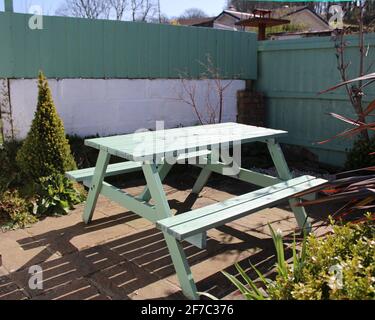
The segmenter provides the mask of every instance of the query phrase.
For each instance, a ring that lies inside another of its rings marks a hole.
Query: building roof
[[[201,18],[183,19],[179,19],[177,20],[180,25],[190,26],[202,24],[210,22],[214,20],[216,18],[212,17],[209,17],[205,18]]]
[[[272,16],[276,18],[280,18],[285,17],[291,14],[304,10],[308,6],[283,6],[285,7],[277,8],[273,9],[271,13]]]
[[[330,35],[332,34],[332,30],[321,30],[317,31],[305,31],[287,32],[281,32],[268,34],[271,36],[275,36],[292,35],[312,35],[317,34],[326,35]]]
[[[226,14],[231,16],[240,21],[241,20],[247,19],[255,15],[249,13],[232,10],[227,9],[229,10],[225,10],[217,16],[215,17],[200,18],[186,19],[178,19],[178,23],[181,25],[192,26],[204,26],[208,24],[212,23],[217,19],[224,14]]]
[[[307,6],[299,6],[287,7],[286,5],[286,7],[275,9],[272,11],[271,16],[277,18],[286,18],[291,15],[294,14],[295,14],[304,10],[307,10],[314,14],[315,16],[328,25],[327,21],[320,15],[318,14],[313,10],[312,10]]]
[[[265,18],[255,17],[253,18],[252,18],[237,22],[236,25],[248,27],[257,27],[261,24],[263,24],[269,27],[281,25],[288,24],[290,23],[290,21],[285,19]]]
[[[252,13],[241,12],[239,11],[232,10],[226,9],[228,10],[225,10],[220,14],[215,18],[217,18],[223,14],[226,14],[230,15],[239,20],[248,19],[254,16]]]
[[[241,25],[238,22],[255,18],[260,18],[260,14],[256,12],[255,13],[250,13],[238,11],[233,8],[231,8],[222,11],[218,16],[214,17],[201,18],[187,19],[179,19],[178,22],[179,24],[189,26],[208,26],[212,27],[215,21],[224,15],[228,15],[232,17],[237,21],[236,25]],[[307,10],[318,18],[327,25],[327,30],[329,29],[327,21],[314,11],[307,6],[286,6],[281,8],[270,10],[264,10],[270,12],[270,16],[271,20],[282,19],[286,21],[291,15]],[[258,9],[258,11],[262,11],[262,9]],[[277,23],[274,24],[277,25]]]

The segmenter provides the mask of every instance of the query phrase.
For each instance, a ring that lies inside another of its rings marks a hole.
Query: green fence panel
[[[338,139],[326,144],[320,145],[316,143],[326,139],[350,127],[344,123],[327,115],[328,112],[334,112],[352,117],[356,117],[343,88],[331,93],[320,95],[318,93],[341,82],[336,60],[334,42],[330,37],[321,38],[314,38],[274,41],[267,41],[259,42],[258,51],[258,74],[257,89],[265,93],[267,106],[267,126],[277,129],[283,129],[289,131],[289,135],[283,140],[285,142],[308,147],[319,156],[321,161],[337,165],[342,165],[346,157],[346,153],[352,146],[353,140]],[[359,62],[358,36],[347,36],[348,47],[345,52],[346,59],[350,64],[348,77],[358,77]],[[375,72],[375,35],[367,35],[366,40],[369,50],[366,60],[366,71]],[[365,104],[375,98],[375,85],[367,88],[365,99]]]
[[[238,32],[203,28],[165,25],[134,22],[126,22],[43,16],[43,30],[31,30],[28,25],[31,15],[7,12],[0,12],[0,78],[35,78],[39,70],[43,70],[48,77],[59,78],[179,78],[182,73],[186,73],[193,78],[200,78],[204,70],[200,63],[206,63],[208,53],[225,78],[256,79],[257,73],[257,42],[255,33]]]

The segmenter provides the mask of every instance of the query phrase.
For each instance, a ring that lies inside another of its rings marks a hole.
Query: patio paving
[[[49,217],[30,228],[0,234],[0,253],[2,257],[2,266],[0,266],[0,299],[33,299],[37,300],[54,299],[101,299],[183,299],[177,278],[162,235],[152,224],[102,197],[100,197],[92,225],[87,226],[83,224],[81,218],[83,206],[79,206],[67,216],[57,218]],[[267,223],[271,223],[275,229],[281,229],[285,235],[292,235],[297,225],[294,218],[287,205],[263,210],[220,228],[209,231],[208,248],[202,251],[185,242],[184,247],[199,291],[205,291],[225,300],[241,297],[222,274],[223,270],[236,275],[234,263],[238,262],[246,270],[250,270],[250,261],[264,271],[269,270],[274,263],[274,250]],[[232,179],[212,178],[199,197],[190,194],[195,174],[175,172],[166,182],[165,187],[171,208],[176,212],[183,212],[223,200],[251,191],[254,187]],[[29,288],[29,266],[39,265],[43,270],[43,290],[33,290]],[[321,225],[324,214],[329,214],[317,207],[313,212],[309,211],[319,234],[324,234],[328,230]],[[126,190],[133,195],[138,194],[143,190],[144,181],[138,179],[126,186]]]

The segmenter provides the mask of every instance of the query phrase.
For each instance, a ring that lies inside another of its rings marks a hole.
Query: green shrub
[[[95,167],[98,155],[98,151],[94,148],[86,146],[83,142],[87,139],[98,138],[99,135],[94,136],[90,136],[83,138],[76,135],[68,135],[67,138],[69,142],[71,149],[73,155],[78,168],[81,169],[86,168]]]
[[[1,165],[0,176],[0,196],[7,190],[13,179],[13,174],[8,174],[13,171],[9,169],[12,167],[12,163],[9,158],[7,152],[3,146],[1,149],[0,147],[0,161]]]
[[[278,276],[274,286],[270,286],[269,291],[272,298],[277,299],[288,299],[309,300],[313,299],[324,300],[352,300],[375,299],[375,226],[372,220],[369,222],[357,225],[333,226],[334,233],[324,238],[318,238],[314,236],[310,236],[307,241],[307,250],[306,259],[301,273],[302,277],[299,281],[295,281],[290,277],[286,280]],[[283,289],[286,287],[291,289],[287,292]],[[334,273],[340,271],[340,276]]]
[[[21,143],[16,141],[9,142],[5,142],[0,148],[0,162],[1,166],[0,175],[0,196],[9,188],[11,188],[18,184],[25,182],[25,179],[21,176],[19,168],[16,162],[16,155]]]
[[[5,229],[25,228],[38,221],[37,217],[31,213],[32,209],[32,204],[28,202],[24,199],[20,197],[18,191],[7,191],[0,197],[0,226]]]
[[[49,176],[53,174],[64,173],[65,171],[74,170],[76,166],[74,159],[71,153],[69,143],[65,136],[64,128],[62,120],[58,116],[47,81],[44,75],[40,72],[39,77],[39,92],[37,108],[30,130],[26,139],[18,153],[17,160],[21,169],[25,174],[30,175],[36,182],[39,178]]]
[[[267,29],[266,34],[267,32],[267,36],[271,34],[274,34],[286,32],[297,32],[304,31],[306,30],[306,26],[303,24],[285,24],[287,25],[276,26],[268,28]]]
[[[48,177],[40,178],[37,188],[38,197],[34,211],[39,215],[64,215],[74,208],[74,206],[84,201],[85,197],[83,193],[76,189],[72,182],[61,174],[56,174]]]
[[[343,226],[333,225],[333,233],[321,238],[311,235],[304,239],[301,251],[297,253],[295,240],[292,248],[293,254],[292,261],[288,263],[284,256],[284,246],[280,234],[276,233],[271,229],[276,250],[277,260],[276,269],[277,275],[274,281],[267,279],[254,267],[264,288],[259,287],[245,272],[238,264],[236,267],[244,283],[233,276],[225,273],[228,278],[241,292],[248,300],[260,300],[264,299],[281,300],[375,300],[375,227],[374,220],[369,220],[360,224],[348,224]]]
[[[353,170],[367,167],[375,165],[375,156],[370,154],[375,151],[375,136],[368,142],[363,140],[359,140],[354,143],[353,148],[349,151],[346,162],[345,167],[349,170]]]

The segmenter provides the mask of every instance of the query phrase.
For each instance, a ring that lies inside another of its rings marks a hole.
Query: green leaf
[[[256,294],[256,293],[252,291],[244,285],[235,277],[225,272],[221,272],[240,290],[240,292],[246,297],[252,297],[252,299],[258,300],[262,300],[264,299],[263,296],[260,296]]]
[[[218,301],[219,299],[211,294],[203,292],[198,292],[197,294],[201,296],[205,296],[212,300]]]
[[[241,276],[249,286],[254,292],[257,296],[262,296],[261,292],[258,289],[254,283],[250,278],[245,272],[239,264],[235,264],[235,266],[237,270],[240,274]]]
[[[268,285],[271,280],[264,277],[264,275],[252,264],[250,264],[253,269],[257,274],[259,278],[260,278],[264,285]]]
[[[287,276],[288,271],[286,266],[287,265],[285,260],[283,242],[281,235],[276,233],[275,232],[271,225],[269,223],[269,226],[274,244],[275,246],[277,258],[277,269],[280,275],[284,277],[288,277]]]

